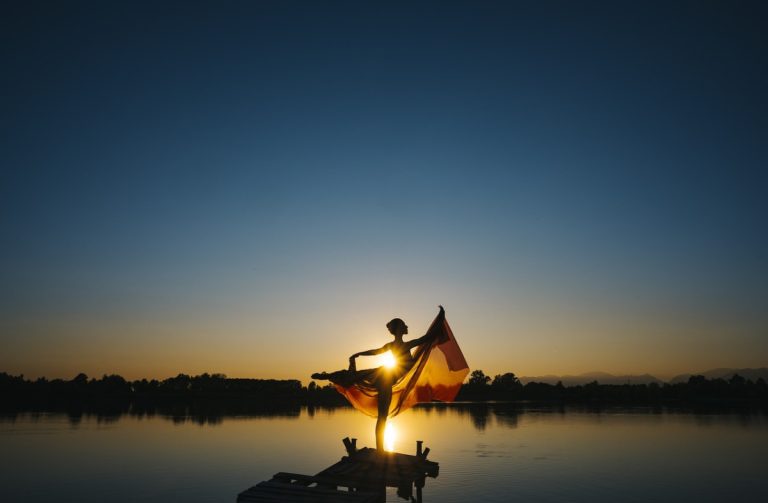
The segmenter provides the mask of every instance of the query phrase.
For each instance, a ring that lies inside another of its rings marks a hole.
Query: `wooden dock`
[[[340,461],[326,468],[313,476],[283,472],[276,473],[271,479],[260,483],[239,494],[236,503],[271,503],[275,502],[334,503],[378,503],[386,500],[386,487],[396,487],[398,496],[411,501],[422,502],[422,492],[426,477],[436,478],[440,469],[438,463],[427,460],[428,448],[422,450],[422,442],[418,441],[415,455],[390,452],[378,453],[375,449],[369,448],[356,449],[356,439],[343,438],[347,454]],[[412,496],[415,488],[416,496]]]

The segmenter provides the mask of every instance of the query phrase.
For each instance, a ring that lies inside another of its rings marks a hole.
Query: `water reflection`
[[[297,419],[304,410],[312,418],[317,411],[331,413],[338,407],[305,407],[289,404],[267,404],[245,401],[241,403],[228,401],[222,402],[215,402],[157,404],[151,403],[134,403],[127,406],[116,407],[106,406],[68,407],[61,411],[5,411],[0,414],[0,421],[13,422],[19,417],[37,419],[57,412],[66,416],[73,427],[80,425],[84,417],[94,418],[100,423],[114,423],[126,416],[143,420],[157,417],[178,424],[189,422],[205,425],[218,425],[227,417],[266,417],[290,419]]]
[[[508,501],[513,494],[520,501],[562,502],[567,501],[624,501],[630,493],[634,501],[768,500],[768,482],[764,476],[764,454],[768,448],[768,417],[763,411],[707,412],[692,414],[683,410],[651,408],[608,408],[546,407],[534,404],[464,403],[447,406],[438,404],[415,408],[395,418],[398,434],[392,445],[396,451],[414,454],[416,440],[424,440],[432,450],[428,458],[440,463],[440,477],[428,481],[422,497],[428,501]],[[124,501],[233,501],[239,492],[282,471],[315,475],[344,454],[340,441],[344,436],[359,438],[359,445],[372,445],[372,420],[348,408],[254,407],[248,404],[194,405],[183,407],[134,407],[122,412],[81,409],[58,413],[6,413],[0,417],[0,440],[5,454],[0,459],[0,483],[5,501],[42,502],[54,499],[96,503],[119,493]],[[386,488],[389,502],[418,497],[419,486]]]
[[[766,411],[759,409],[726,409],[715,408],[701,409],[653,407],[621,407],[548,405],[501,402],[467,402],[450,404],[421,404],[417,407],[427,415],[434,414],[444,416],[448,411],[461,417],[468,417],[476,430],[482,432],[492,425],[508,428],[517,428],[521,414],[543,414],[564,416],[568,414],[589,414],[593,419],[598,421],[605,415],[627,414],[649,416],[683,415],[694,418],[698,425],[722,424],[724,417],[748,427],[755,424],[765,424]]]
[[[589,414],[598,421],[604,414],[627,414],[653,416],[662,416],[672,414],[682,414],[692,417],[699,426],[721,425],[724,417],[745,427],[763,423],[766,413],[761,410],[723,409],[695,409],[652,407],[620,407],[574,406],[495,402],[466,402],[449,404],[438,403],[421,404],[416,407],[420,414],[429,417],[434,415],[436,420],[450,414],[469,419],[474,428],[481,433],[491,425],[507,428],[517,428],[521,414],[556,414],[562,416],[575,413]],[[157,418],[178,424],[191,423],[202,425],[219,425],[227,418],[239,417],[297,419],[304,413],[310,420],[318,414],[331,415],[338,411],[350,412],[352,408],[335,406],[306,406],[286,404],[266,404],[246,401],[242,403],[225,401],[215,402],[155,404],[149,403],[137,403],[122,407],[93,407],[71,408],[58,412],[66,416],[71,426],[76,427],[86,419],[94,419],[100,424],[116,423],[123,417],[132,417],[140,420]],[[15,422],[19,417],[34,421],[50,415],[50,411],[4,411],[0,413],[0,422]],[[391,450],[398,432],[392,427],[386,431],[389,446],[386,450]]]
[[[386,451],[393,452],[396,439],[397,439],[397,429],[395,425],[390,421],[385,425],[384,438],[384,447]]]

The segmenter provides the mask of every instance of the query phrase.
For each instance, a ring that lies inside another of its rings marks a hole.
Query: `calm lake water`
[[[768,501],[768,417],[761,413],[729,414],[692,414],[635,409],[594,412],[490,404],[419,407],[394,418],[394,450],[413,454],[417,438],[431,448],[430,459],[441,464],[438,478],[426,480],[424,502],[508,501],[547,502]],[[339,460],[344,453],[342,437],[358,437],[358,445],[372,445],[373,420],[347,408],[314,411],[303,408],[278,416],[192,418],[124,415],[107,419],[90,415],[74,418],[61,414],[0,416],[0,501],[45,502],[55,501],[235,502],[237,493],[280,471],[312,474]],[[403,501],[389,488],[388,501]]]

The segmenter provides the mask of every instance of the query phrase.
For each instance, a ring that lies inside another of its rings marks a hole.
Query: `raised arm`
[[[430,342],[437,336],[438,332],[432,333],[433,334],[428,333],[416,339],[407,342],[406,345],[408,349],[411,349],[422,344]],[[444,318],[445,314],[444,308],[441,304],[439,307],[438,319]]]
[[[434,335],[428,333],[416,339],[406,342],[407,349],[411,349],[422,344],[429,342],[434,338]]]

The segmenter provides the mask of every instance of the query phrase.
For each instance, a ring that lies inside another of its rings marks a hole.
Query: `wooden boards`
[[[422,449],[421,441],[417,442],[417,455],[388,452],[381,453],[371,448],[356,449],[356,439],[345,438],[343,441],[348,454],[339,461],[313,476],[278,471],[270,480],[262,482],[238,494],[237,503],[261,503],[284,502],[317,503],[366,503],[383,502],[386,498],[386,487],[397,487],[399,496],[410,499],[415,485],[417,497],[415,501],[421,501],[425,478],[438,476],[439,464],[426,459],[430,449]]]
[[[374,492],[356,491],[342,491],[335,487],[328,487],[324,482],[315,480],[311,476],[280,473],[270,480],[262,482],[239,494],[237,499],[237,503],[274,503],[278,502],[313,503],[377,503],[382,501],[380,495]]]
[[[374,449],[364,447],[317,474],[319,476],[348,481],[356,487],[377,487],[383,485],[390,487],[399,487],[406,483],[413,484],[427,477],[437,477],[439,470],[439,465],[422,457],[390,452],[379,453]]]

